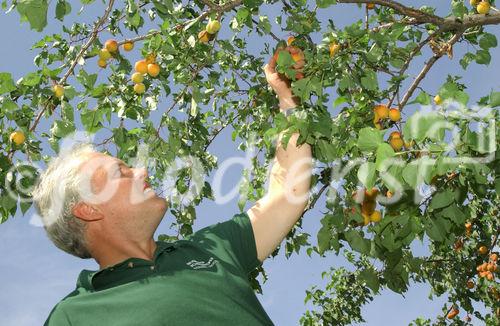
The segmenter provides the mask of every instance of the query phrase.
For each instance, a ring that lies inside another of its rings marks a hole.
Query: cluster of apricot
[[[372,188],[371,190],[361,189],[353,191],[352,196],[356,203],[361,204],[361,214],[363,217],[363,225],[367,226],[370,222],[377,223],[382,219],[382,215],[380,211],[375,210],[377,204],[376,202],[376,198],[379,192],[378,188]]]
[[[491,253],[489,256],[489,261],[485,262],[478,266],[477,267],[476,269],[480,278],[485,278],[491,282],[494,278],[494,273],[498,271],[497,263],[498,255],[495,253]],[[488,250],[486,246],[481,246],[478,251],[482,255],[483,255],[487,254]]]
[[[207,43],[215,38],[215,36],[220,29],[221,25],[220,21],[216,20],[209,20],[204,30],[200,31],[198,34],[198,38],[201,43]]]
[[[374,113],[374,117],[373,121],[376,128],[378,129],[382,129],[384,125],[385,122],[393,123],[395,122],[399,122],[401,119],[401,112],[396,108],[391,108],[389,109],[386,105],[378,104],[380,105],[376,105],[373,109]]]
[[[99,58],[97,62],[98,66],[102,68],[106,68],[108,60],[117,55],[119,51],[119,46],[117,41],[113,39],[110,39],[105,42],[104,46],[99,52]],[[126,52],[131,51],[134,47],[134,43],[132,42],[125,42],[122,47]]]
[[[488,14],[490,10],[491,6],[488,0],[470,0],[470,2],[471,6],[475,7],[478,13],[481,14]]]
[[[146,58],[137,61],[134,66],[135,72],[132,74],[131,79],[134,84],[134,89],[135,93],[139,94],[143,94],[146,89],[145,85],[143,84],[144,78],[146,74],[154,78],[158,76],[160,72],[160,66],[156,62],[156,54],[152,53],[146,56]]]

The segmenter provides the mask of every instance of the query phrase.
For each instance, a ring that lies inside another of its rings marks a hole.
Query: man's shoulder
[[[77,297],[81,293],[81,289],[75,289],[63,298],[54,306],[49,315],[43,326],[60,325],[70,325],[69,316],[68,318],[67,309]]]

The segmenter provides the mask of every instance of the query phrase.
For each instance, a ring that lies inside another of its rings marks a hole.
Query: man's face
[[[164,215],[168,207],[166,200],[156,195],[146,182],[148,171],[144,168],[132,168],[126,165],[123,161],[108,155],[100,153],[94,153],[89,156],[86,162],[81,165],[80,171],[90,178],[92,193],[91,198],[84,198],[83,201],[97,208],[104,215],[105,225],[127,232],[144,232],[153,234]]]

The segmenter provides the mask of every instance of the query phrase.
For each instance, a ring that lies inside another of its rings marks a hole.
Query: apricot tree
[[[451,0],[448,14],[438,15],[432,1],[418,9],[392,0],[272,0],[180,1],[176,0],[106,1],[101,15],[92,25],[76,21],[57,34],[43,35],[53,5],[56,19],[63,21],[76,3],[60,0],[50,5],[47,0],[3,0],[2,9],[16,12],[43,36],[34,45],[36,70],[14,82],[10,72],[0,72],[0,124],[3,138],[0,154],[1,222],[16,214],[18,200],[23,214],[31,207],[29,188],[36,182],[37,170],[27,162],[48,162],[43,145],[59,150],[61,140],[80,128],[90,133],[108,134],[99,146],[115,146],[120,159],[135,159],[142,143],[148,145],[148,157],[156,162],[150,183],[159,187],[163,176],[178,156],[190,155],[200,161],[205,176],[218,167],[217,158],[209,152],[210,145],[224,128],[233,128],[232,139],[242,139],[239,149],[258,148],[244,174],[240,189],[240,208],[264,195],[268,169],[274,155],[276,135],[285,131],[284,143],[293,132],[300,132],[299,143],[311,143],[316,164],[307,215],[323,195],[326,199],[319,230],[302,230],[300,221],[282,246],[287,256],[304,249],[308,255],[344,255],[352,266],[333,268],[324,274],[330,282],[324,290],[314,286],[305,296],[318,308],[303,314],[302,325],[342,325],[363,321],[361,306],[385,289],[404,294],[412,282],[429,283],[434,295],[447,295],[449,302],[434,323],[470,323],[472,316],[489,325],[500,324],[500,287],[497,281],[500,187],[499,114],[500,92],[488,89],[474,106],[460,77],[450,75],[440,89],[423,89],[422,82],[443,57],[459,61],[466,74],[470,62],[487,65],[492,61],[490,49],[497,47],[497,37],[488,31],[500,23],[500,14],[493,1]],[[297,112],[288,118],[278,111],[277,99],[266,85],[262,67],[273,54],[277,56],[279,72],[287,76],[301,104]],[[180,237],[190,234],[196,217],[195,207],[205,198],[214,199],[210,183],[202,181],[191,202],[173,202],[170,210]],[[319,18],[327,10],[345,10],[356,5],[364,16],[343,27]],[[191,168],[183,168],[176,178],[174,190],[183,195],[193,189],[196,177]],[[307,61],[302,73],[293,71],[296,54]],[[418,255],[411,247],[420,240],[426,247],[428,255]],[[460,47],[469,49],[457,59],[453,49]],[[83,7],[97,4],[92,0],[80,0]],[[431,320],[415,319],[415,325],[429,324]],[[295,48],[296,52],[276,51],[286,46]],[[270,7],[281,13],[270,18]],[[142,57],[136,62],[131,61],[132,54]],[[42,120],[51,128],[40,128]],[[260,284],[252,279],[257,291]]]

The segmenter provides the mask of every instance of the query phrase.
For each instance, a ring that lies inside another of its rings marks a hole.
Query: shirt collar
[[[113,272],[116,271],[126,270],[130,265],[131,261],[135,266],[146,265],[150,265],[153,263],[155,263],[160,255],[165,252],[170,252],[178,248],[179,245],[178,242],[172,242],[156,241],[157,247],[153,256],[153,260],[151,261],[146,260],[132,257],[114,265],[101,270],[95,270],[97,271],[83,269],[80,273],[77,280],[77,288],[83,287],[84,289],[92,291],[100,289],[94,289],[93,280],[101,276],[108,275]]]

